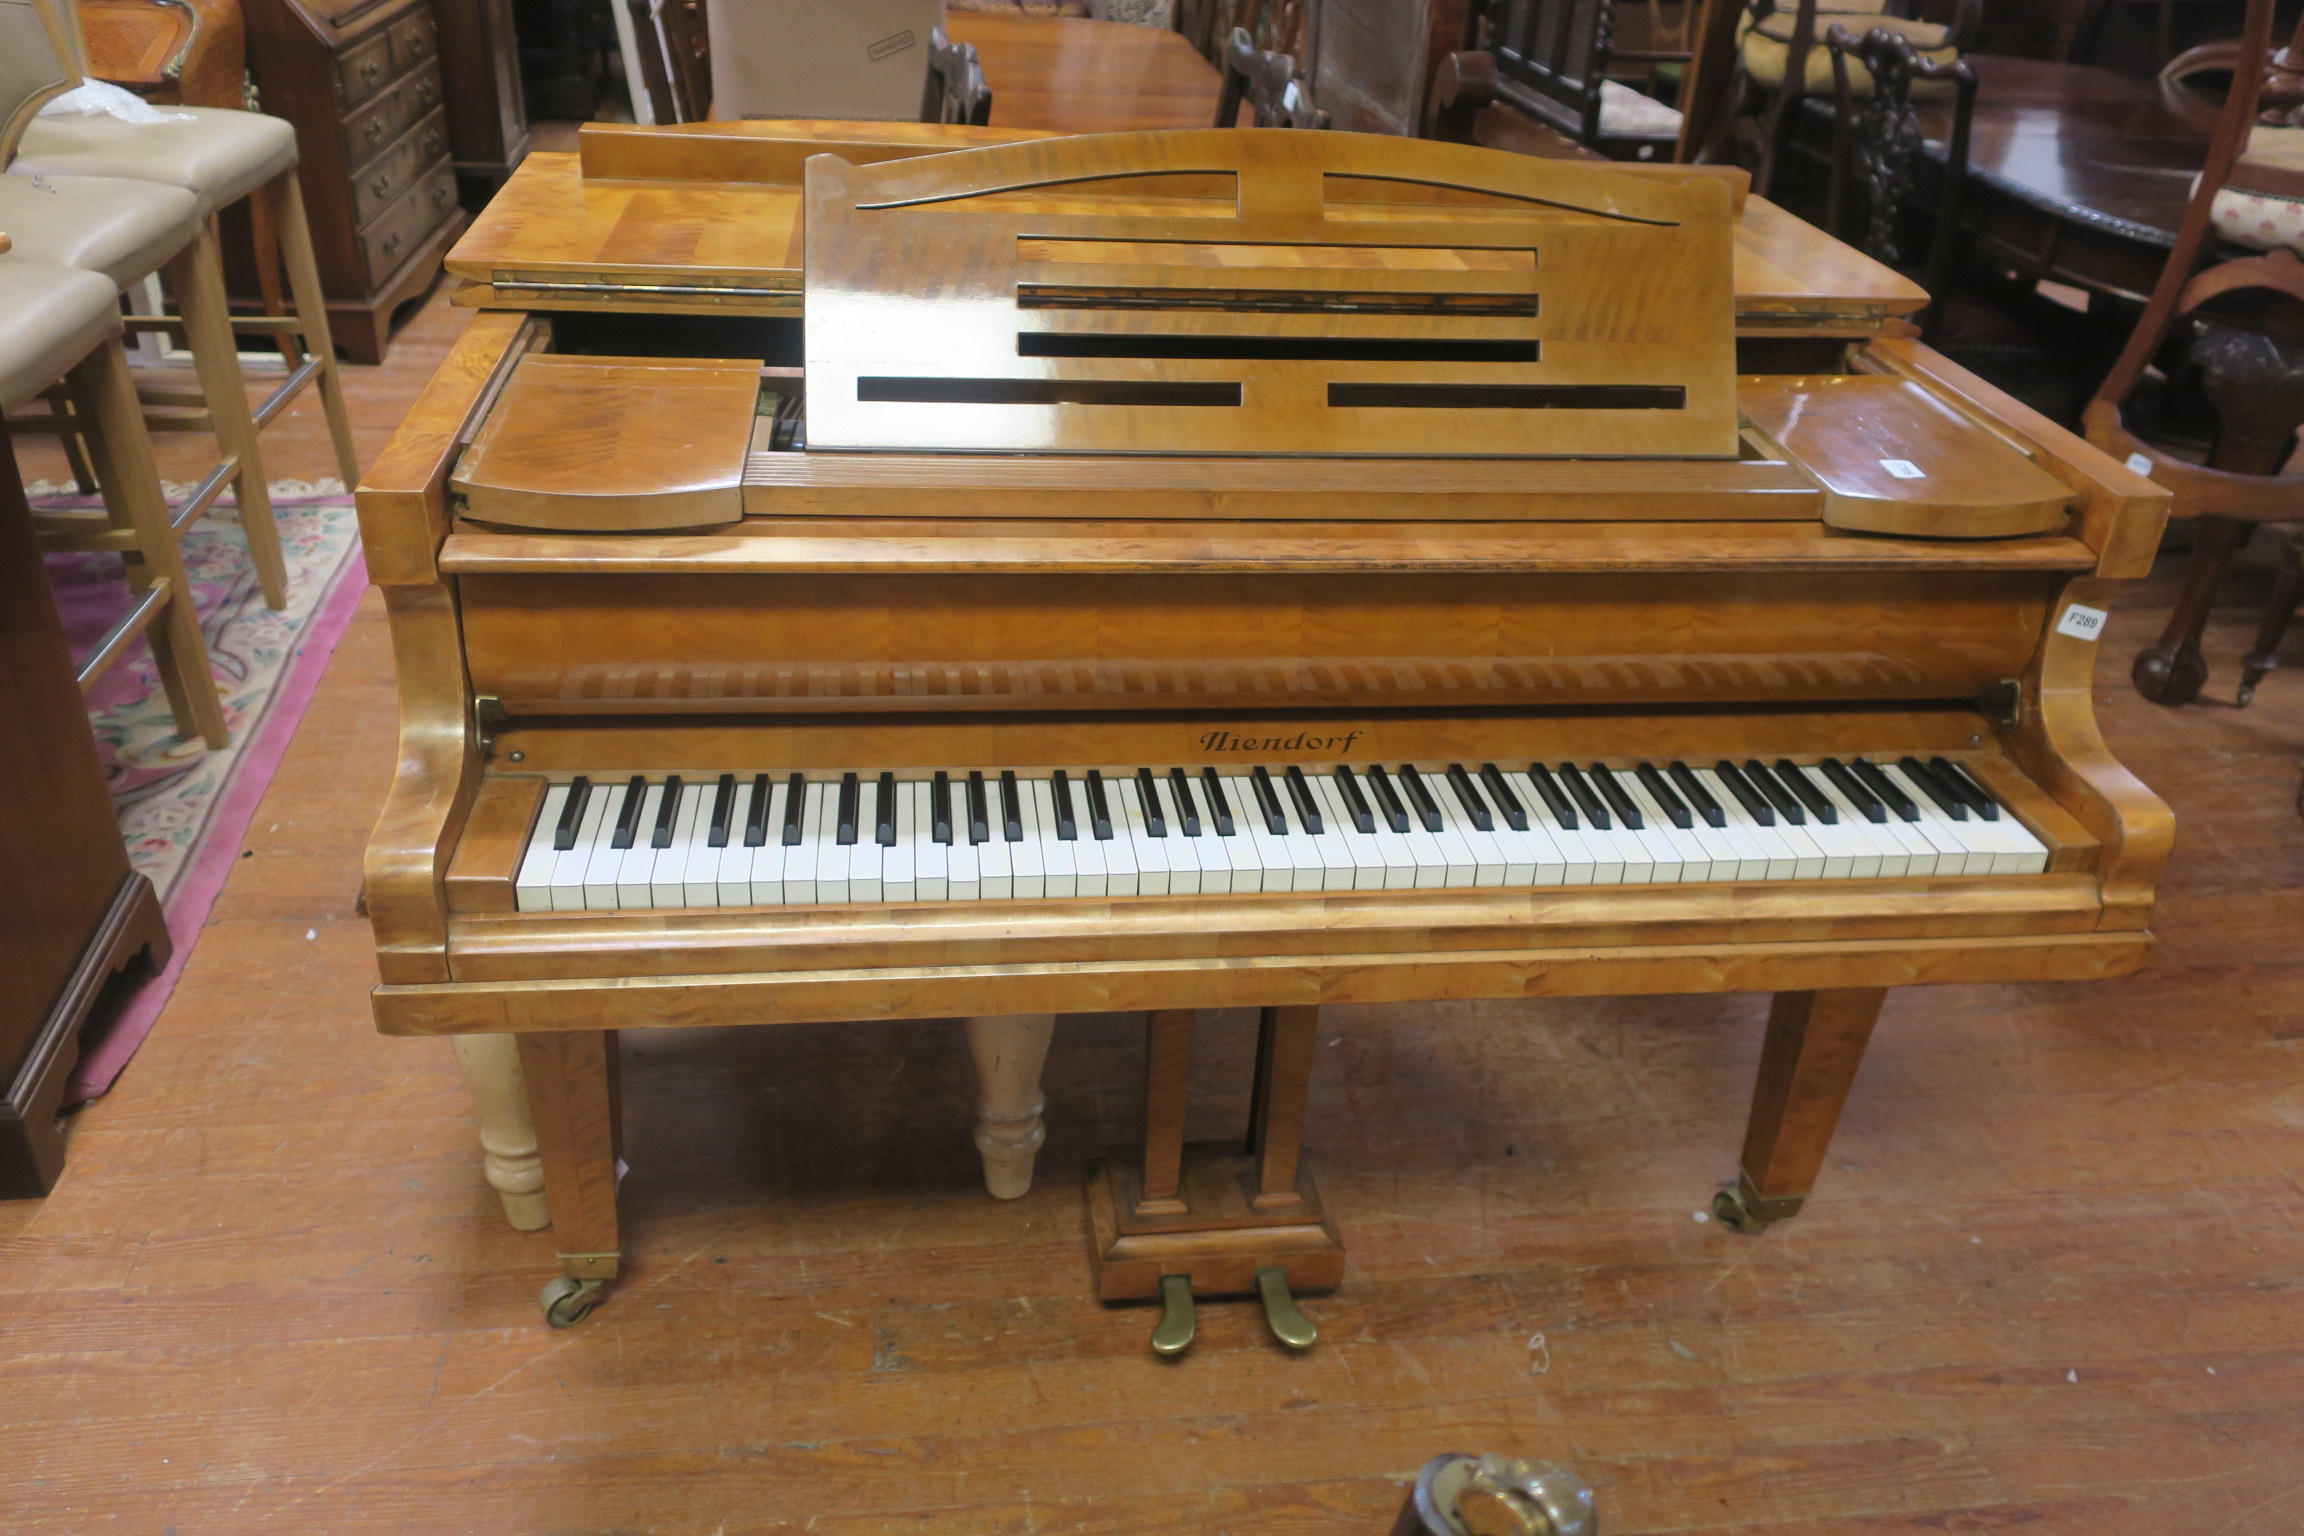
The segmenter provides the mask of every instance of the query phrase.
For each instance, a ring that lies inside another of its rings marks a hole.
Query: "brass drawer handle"
[[[430,130],[426,134],[423,141],[423,152],[427,159],[437,155],[441,147],[441,140],[438,130]]]
[[[384,124],[381,118],[372,117],[363,123],[362,129],[365,140],[372,145],[382,136]]]
[[[379,198],[385,197],[391,188],[392,178],[389,172],[372,177],[370,184],[373,195]]]
[[[381,250],[385,256],[390,257],[396,254],[402,243],[403,238],[401,233],[395,232],[385,238],[381,243]]]
[[[431,193],[431,201],[435,207],[442,205],[451,193],[452,189],[448,183],[443,182],[434,184]]]
[[[360,75],[364,83],[372,84],[380,77],[381,67],[377,60],[370,58],[362,62],[359,68]]]

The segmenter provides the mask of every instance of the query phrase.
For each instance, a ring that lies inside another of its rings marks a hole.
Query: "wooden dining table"
[[[1216,69],[1174,30],[1083,18],[952,10],[946,18],[946,34],[956,43],[975,44],[994,102],[994,119],[1001,127],[1054,130],[1072,133],[1211,126],[1221,85]]]

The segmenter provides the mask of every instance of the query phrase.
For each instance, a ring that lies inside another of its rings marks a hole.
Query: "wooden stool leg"
[[[547,1286],[543,1302],[548,1322],[561,1327],[579,1320],[597,1301],[601,1284],[617,1275],[622,1254],[617,1199],[620,1122],[617,1086],[617,1039],[614,1031],[520,1033],[518,1051],[546,1178],[546,1193],[564,1276]]]
[[[2209,672],[2199,646],[2218,586],[2230,560],[2246,543],[2256,527],[2253,522],[2205,514],[2199,518],[2190,563],[2174,609],[2158,644],[2138,655],[2132,667],[2132,680],[2139,693],[2152,702],[2173,706],[2196,700]]]
[[[1031,1189],[1036,1156],[1045,1139],[1041,1075],[1055,1020],[1052,1014],[969,1017],[965,1025],[980,1084],[974,1141],[981,1155],[985,1187],[997,1199],[1019,1199]]]
[[[2242,708],[2250,704],[2262,678],[2278,668],[2278,649],[2295,616],[2300,598],[2304,598],[2304,532],[2290,538],[2282,552],[2281,569],[2254,646],[2243,659],[2237,702]]]
[[[134,383],[118,340],[98,347],[74,369],[73,388],[91,403],[88,441],[111,516],[134,532],[136,548],[128,559],[132,585],[141,593],[154,583],[167,583],[171,593],[156,620],[145,632],[180,735],[201,737],[210,751],[229,745],[228,726],[207,653],[189,578],[184,569]]]
[[[1738,1187],[1715,1198],[1715,1214],[1731,1229],[1750,1232],[1797,1214],[1813,1187],[1886,994],[1884,987],[1777,993],[1770,1015],[1741,1163]]]
[[[1188,1209],[1181,1186],[1185,1125],[1196,1014],[1192,1009],[1152,1012],[1147,1022],[1146,1123],[1142,1181],[1133,1211],[1138,1216],[1181,1214]]]
[[[485,1176],[500,1197],[507,1221],[518,1231],[535,1231],[551,1225],[542,1163],[523,1078],[517,1039],[505,1033],[455,1036],[453,1044],[466,1085],[477,1105]]]
[[[212,428],[224,453],[236,460],[235,482],[240,520],[265,601],[275,611],[286,606],[286,566],[271,506],[244,377],[238,361],[236,335],[231,326],[214,223],[209,221],[195,241],[169,263],[169,271]]]
[[[358,485],[360,470],[327,316],[326,299],[317,268],[297,171],[292,170],[276,178],[264,188],[305,347],[321,361],[318,382],[340,472],[347,491]]]

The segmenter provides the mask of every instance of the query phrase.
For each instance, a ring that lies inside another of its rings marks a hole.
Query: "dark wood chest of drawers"
[[[458,203],[434,12],[430,0],[246,0],[250,65],[264,109],[295,124],[312,232],[335,338],[355,362],[380,361],[394,309],[425,292],[467,216]]]

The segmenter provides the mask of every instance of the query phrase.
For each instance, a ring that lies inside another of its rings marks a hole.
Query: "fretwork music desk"
[[[545,1295],[553,1322],[580,1318],[617,1270],[615,1036],[623,1029],[966,1016],[1005,1109],[979,1122],[989,1184],[1014,1194],[1040,1140],[1035,1072],[1055,1012],[1147,1011],[1146,1143],[1111,1153],[1090,1178],[1096,1294],[1166,1299],[1161,1348],[1190,1339],[1191,1295],[1259,1290],[1283,1339],[1309,1341],[1288,1293],[1340,1281],[1343,1242],[1301,1150],[1317,1010],[1345,1002],[1763,990],[1776,993],[1729,1223],[1755,1231],[1805,1200],[1888,986],[2109,977],[2141,965],[2172,819],[2098,739],[2088,689],[2108,583],[2148,568],[2167,499],[2152,485],[1908,338],[1920,292],[1706,171],[1585,166],[1436,143],[1325,133],[1187,131],[1060,138],[844,124],[586,131],[579,157],[532,157],[448,260],[479,315],[360,490],[361,521],[402,668],[402,764],[367,858],[386,1033],[517,1038],[565,1274]],[[1186,1146],[1181,1128],[1193,1009],[1263,1010],[1248,1141]]]

